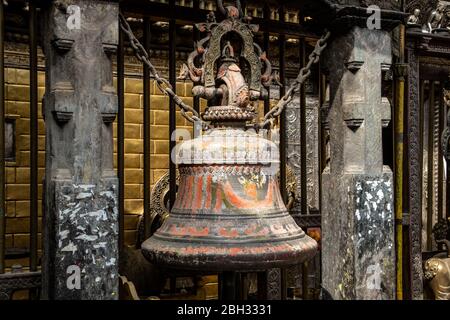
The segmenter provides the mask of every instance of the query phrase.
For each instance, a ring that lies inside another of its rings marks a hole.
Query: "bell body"
[[[174,269],[211,271],[260,270],[297,264],[309,259],[314,256],[317,250],[317,243],[303,232],[290,215],[283,202],[280,192],[277,174],[279,167],[279,151],[275,144],[251,131],[238,128],[229,129],[213,129],[206,135],[180,144],[175,154],[180,176],[177,198],[168,218],[154,235],[143,243],[142,252],[150,262]]]

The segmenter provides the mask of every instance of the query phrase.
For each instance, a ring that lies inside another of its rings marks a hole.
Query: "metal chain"
[[[137,58],[148,67],[151,74],[154,78],[158,87],[161,91],[169,96],[173,99],[174,103],[180,107],[182,115],[191,123],[196,123],[200,122],[202,126],[206,128],[206,124],[202,121],[198,112],[190,106],[183,102],[181,98],[175,93],[172,86],[168,80],[161,77],[158,73],[156,69],[150,61],[148,53],[143,46],[135,36],[129,24],[123,14],[119,13],[120,22],[120,26],[123,31],[127,36],[134,51]],[[187,113],[192,113],[192,116]]]
[[[293,99],[295,94],[299,92],[301,85],[310,77],[311,73],[311,67],[315,64],[319,62],[320,56],[323,51],[327,46],[327,41],[330,37],[331,33],[327,31],[317,42],[313,51],[309,56],[309,60],[306,66],[301,69],[298,76],[283,97],[278,101],[277,105],[268,112],[265,116],[263,122],[258,125],[259,128],[263,128],[270,124],[272,120],[280,115],[284,110],[287,104],[289,104]]]
[[[120,27],[129,39],[131,45],[135,52],[136,57],[149,68],[150,72],[154,78],[159,89],[173,99],[174,103],[178,105],[181,109],[181,113],[186,119],[192,123],[200,122],[204,128],[208,127],[201,119],[199,113],[190,106],[183,102],[181,98],[175,93],[172,86],[168,80],[159,76],[158,72],[149,59],[149,54],[135,36],[129,24],[123,14],[120,12]],[[300,87],[311,74],[311,67],[315,64],[319,62],[321,54],[327,45],[327,41],[332,33],[327,32],[317,41],[315,48],[309,57],[309,60],[306,66],[300,70],[299,74],[282,99],[280,99],[276,106],[273,108],[266,114],[262,123],[258,125],[261,128],[266,127],[272,120],[280,115],[288,104],[293,100],[295,94],[299,92]],[[193,116],[188,115],[189,111]]]

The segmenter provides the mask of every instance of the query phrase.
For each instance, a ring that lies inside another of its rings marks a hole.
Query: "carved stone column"
[[[330,89],[330,107],[328,118],[330,133],[330,164],[323,173],[322,210],[322,220],[323,236],[322,244],[323,274],[323,287],[336,299],[395,299],[395,251],[393,201],[393,177],[391,169],[383,164],[382,128],[390,123],[391,111],[382,100],[382,71],[390,67],[392,56],[390,32],[379,30],[372,30],[355,26],[344,34],[336,36],[329,45],[324,61],[329,71]]]
[[[306,95],[306,104],[307,160],[307,190],[308,212],[302,214],[308,214],[310,210],[319,211],[319,165],[318,167],[319,159],[319,139],[318,135],[319,101],[317,96],[311,95]],[[301,127],[300,120],[300,101],[297,97],[293,102],[288,105],[286,109],[287,125],[287,137],[286,142],[288,154],[288,163],[293,170],[296,178],[296,189],[297,197],[292,211],[296,213],[301,212],[301,158],[300,151],[301,147],[300,142]]]
[[[410,41],[407,46],[407,55],[409,67],[408,82],[408,110],[407,108],[408,121],[407,142],[408,140],[407,153],[407,165],[409,174],[408,181],[408,203],[410,219],[410,224],[409,228],[410,232],[410,270],[411,278],[410,282],[412,299],[419,300],[423,299],[423,278],[422,255],[421,238],[422,196],[422,182],[421,163],[424,159],[421,159],[421,122],[420,95],[419,58],[416,52],[416,45],[415,41]]]
[[[319,161],[319,100],[317,95],[307,94],[306,99],[306,144],[307,156],[306,160],[307,168],[306,176],[307,180],[307,193],[308,211],[302,214],[301,203],[301,180],[302,176],[301,163],[301,123],[300,119],[301,115],[301,108],[300,95],[297,95],[295,99],[286,107],[287,129],[287,137],[286,142],[288,158],[288,163],[292,170],[295,177],[296,185],[296,199],[290,213],[296,215],[315,213],[319,211],[320,196]],[[297,265],[286,269],[286,288],[302,288],[302,265]],[[313,260],[318,260],[317,255]]]
[[[117,50],[118,36],[118,4],[111,1],[74,0],[70,1],[55,1],[45,8],[43,43],[46,59],[46,91],[43,104],[46,129],[46,158],[44,232],[43,297],[47,299],[118,299],[118,215],[117,204],[118,182],[113,166],[113,122],[116,116],[118,104],[113,82],[111,55]]]

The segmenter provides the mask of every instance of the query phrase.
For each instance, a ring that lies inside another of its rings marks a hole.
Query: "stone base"
[[[111,300],[118,299],[118,221],[117,198],[117,179],[113,178],[102,182],[102,185],[76,185],[69,181],[52,181],[46,190],[48,195],[47,203],[54,207],[44,211],[54,213],[45,217],[44,239],[46,256],[44,256],[43,289],[43,297],[47,299],[82,300]]]
[[[322,250],[323,286],[335,300],[374,299],[380,300],[395,299],[395,232],[393,206],[393,182],[392,173],[387,173],[377,176],[358,174],[344,174],[337,178],[326,172],[323,175],[322,215]]]

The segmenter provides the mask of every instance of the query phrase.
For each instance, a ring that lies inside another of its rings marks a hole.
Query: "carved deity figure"
[[[445,21],[443,26],[442,27],[448,30],[450,30],[450,8],[447,7],[445,14]]]
[[[427,23],[428,31],[428,32],[432,32],[436,29],[441,29],[444,16],[444,14],[446,9],[446,5],[440,2],[437,7],[436,10],[432,11],[429,18]]]
[[[232,106],[242,108],[248,107],[249,101],[249,88],[241,72],[241,70],[237,63],[237,60],[234,55],[234,50],[229,41],[224,48],[222,54],[221,65],[218,70],[216,79],[217,87],[212,91],[209,90],[202,86],[197,86],[193,88],[193,94],[208,98],[212,98],[213,96],[217,96],[221,98],[220,106]]]
[[[450,90],[444,88],[443,93],[444,101],[447,108],[450,108]]]
[[[415,9],[414,12],[414,14],[410,15],[407,21],[407,24],[410,25],[417,25],[419,23],[420,15],[421,12],[420,9]]]
[[[450,236],[450,220],[441,219],[433,228],[433,233],[437,244],[443,244],[447,249],[447,254],[439,254],[430,259],[425,262],[424,271],[424,276],[433,292],[435,300],[450,300],[450,241],[448,240]]]
[[[429,281],[431,289],[432,289],[436,300],[450,300],[450,253],[447,259],[432,258],[425,263],[425,279]]]
[[[249,103],[249,89],[241,72],[241,70],[234,55],[234,50],[229,41],[225,47],[224,46],[222,57],[222,64],[217,73],[217,80],[220,84],[222,96],[222,105],[234,106],[242,108],[246,108]]]

